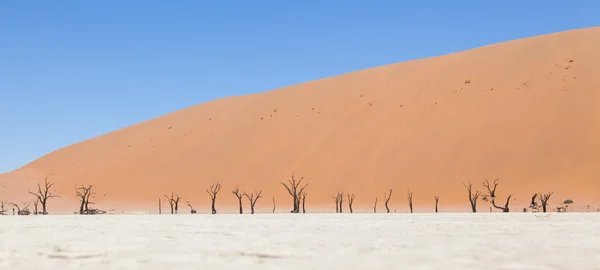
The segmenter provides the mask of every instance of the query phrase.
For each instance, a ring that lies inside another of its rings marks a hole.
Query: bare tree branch
[[[411,191],[408,189],[407,190],[407,198],[409,203],[410,213],[413,213],[413,192],[409,192]]]
[[[190,213],[192,214],[196,214],[196,211],[197,210],[193,209],[193,207],[189,201],[186,201],[186,203],[190,209]]]
[[[379,198],[375,197],[374,206],[373,210],[375,214],[377,211],[377,205],[378,199]]]
[[[49,190],[53,187],[54,183],[50,183],[48,182],[48,178],[46,175],[44,182],[44,187],[42,188],[39,182],[38,184],[38,188],[37,192],[28,192],[31,194],[37,197],[39,201],[42,205],[42,213],[43,215],[47,215],[47,200],[51,198],[59,197],[61,197],[53,193]]]
[[[350,213],[353,213],[353,203],[355,199],[355,194],[352,193],[347,195],[349,207]]]

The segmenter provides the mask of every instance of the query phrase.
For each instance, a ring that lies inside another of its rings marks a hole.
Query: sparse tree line
[[[31,212],[29,203],[17,204],[12,202],[0,201],[0,215],[7,215],[7,206],[12,206],[13,215],[39,215],[47,215],[47,204],[49,199],[60,197],[50,191],[55,183],[50,183],[46,177],[42,186],[38,182],[37,191],[29,192],[35,197],[33,213]],[[497,192],[499,177],[491,184],[486,178],[482,185],[486,191],[474,190],[472,183],[463,184],[468,193],[468,200],[473,213],[478,212],[477,203],[479,199],[490,204],[490,212],[492,212],[492,207],[503,212],[510,212],[509,206],[513,195],[509,194],[503,204],[497,204]],[[305,182],[303,177],[297,179],[293,173],[291,177],[287,182],[280,182],[292,199],[292,209],[289,213],[306,213],[306,200],[307,194],[306,189],[310,184]],[[76,188],[76,196],[79,201],[79,215],[92,215],[105,214],[106,211],[92,207],[96,204],[90,200],[96,193],[92,191],[92,186],[83,186]],[[257,201],[262,197],[262,191],[255,191],[251,193],[247,193],[236,187],[231,191],[238,201],[239,214],[244,214],[243,203],[245,197],[250,207],[250,214],[254,214]],[[554,192],[534,193],[529,206],[523,209],[523,213],[529,211],[536,212],[547,212],[549,201]],[[347,207],[350,213],[354,213],[353,205],[356,197],[355,193],[348,193],[337,191],[336,195],[332,196],[335,206],[336,213],[344,213],[344,202],[347,202]],[[205,190],[211,198],[211,214],[217,214],[216,201],[222,186],[219,182],[215,182]],[[170,209],[170,214],[178,214],[181,197],[173,191],[170,195],[164,194]],[[385,212],[390,213],[389,203],[392,197],[392,188],[383,194]],[[569,199],[556,207],[556,212],[567,212],[573,201]],[[413,192],[407,189],[407,201],[410,213],[413,213]],[[435,213],[439,212],[439,196],[434,196],[435,208]],[[192,215],[197,213],[190,201],[185,201]],[[162,215],[162,198],[158,197],[158,213]],[[377,213],[378,196],[374,198],[373,213]],[[272,213],[276,211],[275,196],[271,199],[273,204]],[[41,205],[41,211],[38,210]]]

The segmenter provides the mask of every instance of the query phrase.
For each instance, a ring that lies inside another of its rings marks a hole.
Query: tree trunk
[[[547,204],[545,203],[542,204],[543,211],[544,213],[547,212]]]
[[[158,206],[158,211],[159,209],[158,213],[161,214],[162,210],[161,205],[161,200],[159,197]]]
[[[238,197],[239,203],[239,213],[242,214],[243,214],[242,199],[242,197]]]
[[[215,206],[215,200],[212,200],[212,214],[216,214],[217,212]]]
[[[302,209],[303,213],[306,213],[305,206],[305,197],[302,201]]]
[[[42,212],[43,210],[42,214],[45,215],[47,214],[46,203],[45,199],[44,201],[40,201],[40,202],[42,205]]]

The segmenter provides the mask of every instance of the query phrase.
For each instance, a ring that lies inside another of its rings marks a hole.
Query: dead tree
[[[175,198],[174,192],[172,192],[171,197],[170,197],[165,194],[164,196],[167,200],[167,202],[168,202],[170,206],[171,214],[174,214]]]
[[[551,193],[541,194],[543,193],[538,193],[538,196],[541,202],[542,209],[544,213],[547,212],[547,203],[550,198],[553,194],[555,192],[549,192]]]
[[[353,213],[353,203],[355,199],[355,194],[351,193],[353,194],[349,194],[347,195],[348,201],[348,202],[350,213]]]
[[[7,201],[0,201],[0,215],[6,215],[6,212],[5,207],[8,203]]]
[[[215,206],[216,199],[217,195],[221,188],[221,184],[217,182],[211,185],[209,189],[206,190],[209,195],[210,195],[212,203],[212,214],[216,214],[217,212]]]
[[[434,196],[435,204],[435,213],[438,213],[438,206],[439,200],[439,196]]]
[[[287,183],[280,182],[286,189],[290,195],[293,199],[293,208],[292,213],[299,213],[300,211],[300,197],[304,190],[309,184],[307,183],[303,185],[301,185],[304,178],[305,177],[301,177],[300,181],[295,179],[294,172],[291,177],[291,179],[288,179],[289,186]]]
[[[375,214],[376,212],[377,214],[377,205],[378,199],[379,198],[375,197],[374,206],[373,210]]]
[[[387,213],[390,213],[390,208],[389,210],[388,204],[391,198],[392,193],[392,189],[390,189],[389,191],[389,195],[388,193],[384,193],[385,205]]]
[[[407,198],[409,203],[410,213],[413,213],[413,192],[409,192],[411,191],[408,189],[407,190]]]
[[[34,200],[34,215],[37,215],[38,213],[38,207],[39,201],[36,197],[36,200]]]
[[[28,215],[30,214],[29,207],[29,203],[24,203],[23,209],[18,205],[15,203],[9,203],[12,205],[17,208],[17,215]]]
[[[244,192],[243,195],[246,196],[250,203],[251,209],[251,214],[254,214],[255,212],[255,205],[258,199],[262,197],[261,195],[262,191],[256,192],[255,190],[253,194],[252,192],[249,196],[248,194]],[[241,203],[240,204],[241,206]]]
[[[343,203],[344,193],[338,191],[336,196],[332,196],[333,200],[334,199],[336,206],[336,213],[341,213],[343,212],[342,207],[343,207]]]
[[[88,198],[88,194],[90,193],[92,187],[91,185],[87,187],[86,187],[82,185],[81,187],[77,188],[76,192],[76,196],[80,199],[80,206],[79,213],[80,215],[84,214],[84,211],[87,210],[87,206],[88,204],[86,203]]]
[[[272,199],[273,205],[272,213],[275,213],[276,208],[275,199],[275,198],[274,195]]]
[[[46,177],[44,181],[44,187],[43,189],[39,183],[38,184],[38,191],[36,192],[28,192],[31,194],[37,197],[42,206],[42,213],[43,215],[47,215],[47,203],[48,199],[60,196],[53,194],[50,190],[54,184],[55,183],[50,183],[47,181],[48,177]]]
[[[477,212],[477,201],[479,197],[482,194],[478,191],[477,190],[474,194],[472,191],[472,183],[471,185],[470,181],[468,185],[463,184],[467,189],[468,191],[469,199],[473,214]]]
[[[162,212],[161,202],[161,198],[159,196],[158,203],[158,213],[161,214]]]
[[[537,204],[537,200],[538,194],[536,193],[532,196],[531,201],[529,208],[533,209],[532,210],[532,211],[536,211],[539,210],[539,205]]]
[[[493,188],[491,188],[491,186],[488,180],[486,178],[484,184],[483,182],[483,186],[487,188],[489,197],[491,198],[491,202],[493,207],[501,210],[504,212],[510,212],[509,207],[510,199],[512,195],[510,193],[509,195],[506,202],[504,207],[498,206],[495,204],[496,192],[495,194],[498,184],[498,177],[493,183]]]
[[[307,194],[306,192],[302,192],[301,197],[302,195],[302,213],[306,213],[305,207],[305,203]]]
[[[243,214],[242,198],[243,198],[244,194],[240,192],[238,187],[236,187],[232,192],[236,197],[238,199],[239,205],[239,213],[242,214]]]
[[[188,205],[190,209],[190,213],[192,214],[196,214],[196,210],[194,209],[193,208],[189,201],[186,201],[187,206]]]

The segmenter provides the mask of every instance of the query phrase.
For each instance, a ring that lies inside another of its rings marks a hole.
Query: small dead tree
[[[174,214],[175,197],[174,192],[172,192],[171,197],[170,197],[165,194],[164,193],[164,197],[167,199],[167,203],[168,202],[170,206],[171,214]]]
[[[348,202],[350,213],[353,213],[353,203],[355,199],[355,194],[353,193],[347,195]]]
[[[209,189],[206,190],[209,195],[210,195],[212,203],[212,214],[216,214],[217,212],[215,205],[217,195],[221,188],[221,184],[217,182],[211,185]]]
[[[563,201],[562,205],[558,206],[557,208],[557,212],[567,212],[570,205],[574,203],[573,200],[569,199],[568,199],[564,201]]]
[[[275,199],[275,198],[274,195],[272,199],[273,205],[272,213],[275,213],[276,208]]]
[[[255,190],[253,194],[252,192],[249,196],[248,194],[244,192],[243,195],[249,200],[251,208],[251,214],[254,214],[255,212],[255,205],[258,199],[262,197],[261,195],[262,191],[256,192]]]
[[[6,212],[5,207],[8,203],[7,201],[0,201],[0,215],[6,215]]]
[[[31,194],[37,197],[42,206],[42,212],[43,216],[48,214],[47,209],[47,203],[48,199],[60,196],[53,194],[50,190],[54,184],[55,183],[49,183],[48,181],[48,177],[46,177],[44,181],[44,187],[42,188],[39,182],[38,184],[38,188],[37,192],[28,192]]]
[[[541,202],[542,209],[544,213],[547,212],[547,205],[548,201],[553,194],[555,192],[549,192],[551,193],[541,194],[543,193],[538,193],[538,196]]]
[[[82,185],[81,187],[77,188],[76,192],[76,196],[80,199],[80,205],[79,214],[82,215],[83,215],[85,210],[87,210],[87,207],[88,203],[86,203],[88,198],[88,194],[90,193],[92,187],[91,185],[86,187]]]
[[[293,199],[293,208],[292,213],[298,213],[300,212],[299,207],[300,209],[300,197],[305,188],[310,184],[307,183],[303,185],[302,186],[302,182],[304,178],[305,177],[301,177],[300,180],[296,180],[295,177],[294,172],[291,177],[292,178],[288,180],[289,185],[283,182],[280,182],[286,189],[290,195]]]
[[[12,205],[17,208],[17,215],[28,215],[30,214],[29,207],[29,203],[24,203],[23,207],[21,208],[18,204],[14,203],[9,203]]]
[[[409,192],[411,191],[408,189],[407,190],[407,197],[409,205],[410,211],[410,213],[413,213],[413,192]]]
[[[161,198],[159,196],[158,201],[158,213],[161,214],[162,212],[161,202]]]
[[[302,192],[301,197],[302,195],[302,213],[306,213],[305,204],[307,194],[306,192]]]
[[[343,204],[344,193],[338,191],[336,195],[337,196],[332,196],[333,200],[334,199],[336,206],[336,213],[341,213],[343,212],[342,208]]]
[[[536,193],[532,196],[531,201],[529,208],[531,209],[535,212],[539,210],[539,206],[537,202],[537,200],[538,194]]]
[[[244,194],[242,193],[240,193],[240,191],[238,187],[236,187],[232,192],[236,197],[238,199],[239,205],[239,213],[242,214],[243,214],[242,198],[243,198]]]
[[[377,205],[378,199],[379,198],[375,197],[374,206],[373,210],[375,214],[376,212],[377,214]]]
[[[509,207],[510,199],[512,195],[510,193],[509,195],[506,202],[504,207],[498,206],[495,204],[496,192],[495,194],[498,184],[499,177],[493,182],[493,188],[491,188],[491,186],[488,180],[486,178],[484,184],[483,182],[483,186],[487,188],[488,192],[488,195],[491,199],[491,203],[494,208],[502,210],[504,212],[510,212]]]
[[[39,200],[37,199],[35,200],[34,201],[34,215],[38,215],[38,208]]]
[[[387,213],[390,213],[390,208],[389,210],[388,204],[391,198],[392,193],[392,189],[390,189],[389,191],[389,195],[388,193],[384,193],[385,205]]]
[[[439,196],[434,196],[435,204],[435,213],[438,213],[438,206],[439,200]]]
[[[478,197],[482,194],[478,191],[477,191],[473,193],[472,190],[472,185],[469,181],[469,184],[467,185],[463,183],[463,185],[467,188],[469,197],[470,204],[472,209],[472,212],[475,213],[477,212],[477,200],[480,198]]]
[[[186,203],[190,209],[190,213],[192,214],[196,214],[196,211],[197,210],[193,209],[193,207],[189,201],[186,201]]]

